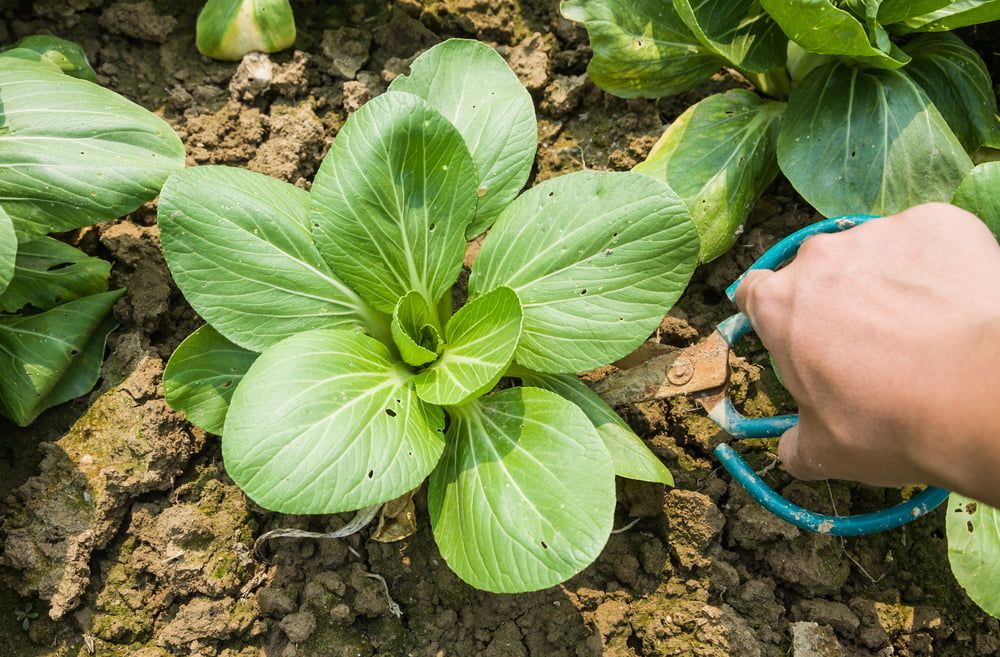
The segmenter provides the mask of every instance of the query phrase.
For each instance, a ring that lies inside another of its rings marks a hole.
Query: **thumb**
[[[802,480],[813,480],[825,478],[821,472],[821,468],[810,459],[808,453],[808,442],[803,440],[801,423],[789,429],[782,435],[778,447],[778,455],[787,472],[796,478]]]

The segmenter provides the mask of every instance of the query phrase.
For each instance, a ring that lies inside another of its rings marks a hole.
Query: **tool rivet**
[[[674,385],[684,385],[692,379],[694,372],[694,367],[691,361],[685,357],[679,357],[673,362],[668,370],[666,375],[669,382]]]

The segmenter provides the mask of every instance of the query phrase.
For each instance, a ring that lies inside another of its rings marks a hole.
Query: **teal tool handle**
[[[830,516],[813,512],[794,504],[770,488],[729,444],[720,444],[713,453],[738,484],[746,489],[749,495],[769,511],[799,528],[815,532],[843,536],[856,536],[890,530],[911,522],[927,514],[946,500],[949,494],[945,489],[929,487],[905,502],[881,511],[855,516]],[[748,272],[757,269],[778,269],[793,258],[802,242],[812,235],[843,231],[873,218],[868,215],[851,215],[823,220],[806,227],[783,239],[770,249],[726,290],[727,297],[734,301],[736,289]],[[735,438],[751,438],[778,437],[797,423],[798,417],[794,415],[763,418],[745,418],[726,396],[719,404],[709,410],[710,417],[724,430]],[[720,323],[717,329],[731,346],[753,330],[746,315],[739,313]]]

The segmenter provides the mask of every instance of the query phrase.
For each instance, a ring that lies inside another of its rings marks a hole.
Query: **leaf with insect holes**
[[[989,614],[1000,618],[1000,589],[995,576],[1000,569],[1000,510],[953,493],[949,497],[947,508],[946,523],[949,561],[955,577],[973,601]]]
[[[829,217],[851,214],[889,215],[925,201],[950,201],[963,176],[972,168],[972,162],[925,91],[902,71],[873,68],[860,68],[838,61],[815,69],[792,91],[779,134],[777,146],[779,166],[797,191],[822,214]]]
[[[414,290],[436,305],[458,278],[464,256],[466,230],[476,214],[477,169],[459,131],[425,100],[408,93],[388,93],[371,100],[351,115],[335,139],[316,176],[310,195],[310,216],[315,243],[331,269],[378,310],[391,314],[400,298]]]
[[[168,176],[184,167],[184,147],[177,136],[165,121],[121,96],[88,81],[73,78],[40,63],[13,58],[0,58],[0,168],[0,202],[13,221],[16,233],[23,238],[70,230],[126,215],[154,196]]]
[[[86,392],[96,383],[102,360],[104,340],[114,325],[104,322],[113,305],[124,293],[123,289],[83,297],[37,314],[18,316],[0,316],[0,411],[20,426],[27,426],[44,410]]]
[[[535,370],[550,372],[577,372],[604,365],[628,354],[646,339],[685,288],[693,272],[698,250],[697,231],[681,199],[665,184],[639,173],[580,171],[548,180],[527,191],[505,210],[484,242],[468,283],[471,299],[504,285],[514,290],[521,302],[525,324],[514,360]]]
[[[225,338],[209,325],[203,325],[186,338],[171,355],[163,374],[164,396],[171,408],[184,413],[189,422],[211,433],[221,435],[232,395],[248,369],[258,357],[257,353],[241,348]]]
[[[500,287],[467,303],[451,318],[446,327],[445,347],[440,357],[415,377],[416,393],[428,403],[451,406],[464,403],[489,391],[498,381],[510,363],[518,344],[522,326],[522,313],[518,297],[509,287]]]
[[[594,392],[574,374],[546,374],[515,366],[508,375],[520,378],[525,386],[541,388],[555,393],[578,406],[593,424],[611,457],[616,475],[627,478],[673,485],[674,481],[670,472],[659,459],[632,430],[625,421]]]
[[[308,194],[298,188],[262,174],[226,167],[211,166],[188,169],[169,178],[161,194],[158,219],[164,253],[173,278],[191,306],[222,335],[240,347],[259,352],[282,339],[307,330],[321,328],[367,329],[375,312],[329,269],[312,240],[307,217]]]
[[[252,500],[271,511],[294,514],[328,514],[363,508],[391,500],[418,486],[436,465],[444,448],[444,417],[441,409],[420,400],[412,387],[413,374],[403,365],[393,360],[387,346],[369,336],[340,330],[318,330],[297,334],[267,349],[250,367],[232,397],[223,432],[223,455],[227,472]]]
[[[27,306],[42,310],[48,310],[60,304],[107,290],[111,266],[108,262],[85,254],[78,249],[50,237],[42,237],[22,243],[17,247],[13,278],[7,289],[0,294],[0,312],[14,313]]]
[[[475,219],[466,230],[466,237],[471,239],[491,226],[502,209],[515,198],[528,179],[537,148],[537,128],[532,98],[505,61],[494,49],[477,40],[450,39],[421,54],[411,65],[409,75],[400,75],[391,84],[388,90],[414,94],[424,99],[448,119],[460,132],[476,165],[479,178]]]
[[[561,11],[565,18],[585,24],[594,55],[588,67],[588,74],[597,85],[615,95],[626,98],[654,98],[682,93],[705,81],[727,63],[723,58],[703,47],[678,14],[670,0],[562,0]]]
[[[721,256],[735,243],[752,208],[778,173],[776,150],[777,134],[786,104],[761,98],[746,90],[738,89],[710,96],[693,105],[672,123],[644,160],[633,169],[667,183],[684,201],[697,227],[701,243],[700,260],[706,262]]]
[[[447,433],[447,446],[440,463],[431,475],[428,490],[428,508],[435,539],[445,561],[464,581],[486,591],[512,593],[542,589],[562,582],[590,564],[602,550],[611,531],[615,504],[615,481],[610,458],[594,427],[578,407],[550,391],[520,387],[507,389],[475,401],[453,415]]]

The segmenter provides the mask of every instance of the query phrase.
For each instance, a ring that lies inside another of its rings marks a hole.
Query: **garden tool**
[[[624,359],[620,364],[625,369],[607,377],[595,386],[595,391],[611,405],[669,398],[680,395],[692,395],[718,426],[736,439],[778,437],[798,422],[798,415],[757,418],[744,417],[736,408],[728,395],[729,373],[729,352],[736,342],[753,330],[748,317],[741,312],[721,322],[713,333],[695,345],[646,358],[641,354]],[[714,455],[735,480],[762,506],[784,520],[800,528],[819,533],[843,536],[856,536],[894,529],[924,516],[947,499],[949,492],[940,488],[928,487],[902,503],[884,510],[855,516],[834,516],[817,513],[796,505],[770,488],[729,444],[722,443],[714,451]],[[777,269],[791,260],[804,240],[812,235],[845,231],[874,217],[863,215],[851,215],[823,220],[801,229],[777,243],[748,269]],[[746,272],[725,290],[730,301],[734,301],[736,289],[745,276]]]

